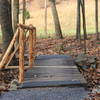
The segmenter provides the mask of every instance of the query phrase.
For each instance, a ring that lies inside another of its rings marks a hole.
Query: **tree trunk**
[[[51,4],[52,12],[53,17],[55,26],[56,37],[59,39],[62,39],[63,38],[62,33],[62,32],[59,20],[58,13],[57,12],[55,0],[50,0]]]
[[[8,0],[9,6],[8,8],[9,12],[9,16],[11,24],[12,27],[12,0]]]
[[[23,17],[22,15],[23,24],[25,24],[25,18],[26,6],[26,0],[23,0]]]
[[[7,49],[9,45],[11,40],[12,40],[13,35],[12,22],[12,18],[11,14],[12,16],[11,11],[11,0],[0,0],[0,21],[2,33],[3,49],[3,55]],[[16,64],[17,64],[15,56],[14,55],[12,62],[10,63],[11,65]]]
[[[76,34],[76,39],[81,39],[81,15],[80,10],[81,4],[81,0],[77,0],[77,21]]]
[[[11,11],[10,2],[9,4],[8,0],[0,0],[0,21],[2,33],[3,47],[3,49],[4,53],[7,48],[13,36],[12,22],[11,15]]]
[[[88,53],[87,52],[87,45],[86,41],[87,37],[86,27],[86,23],[85,12],[85,1],[83,0],[81,2],[82,12],[83,22],[83,26],[84,38],[84,54]]]
[[[87,39],[87,35],[86,28],[86,24],[85,11],[85,0],[82,0],[81,3],[82,11],[83,23],[83,30],[85,39]]]
[[[19,0],[13,0],[12,4],[13,8],[12,6],[13,10],[13,31],[15,32],[17,28],[17,24],[19,23]]]
[[[47,0],[45,0],[45,20],[44,18],[45,22],[45,26],[44,31],[45,29],[45,33],[47,36]]]
[[[99,40],[100,39],[99,35],[98,24],[98,0],[95,0],[95,18],[96,28],[97,40]]]

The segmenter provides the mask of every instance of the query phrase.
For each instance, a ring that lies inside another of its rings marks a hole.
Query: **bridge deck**
[[[77,68],[74,64],[74,62],[72,58],[68,56],[60,55],[55,55],[57,56],[51,55],[52,56],[48,55],[44,55],[46,56],[38,56],[36,59],[35,64],[33,68],[27,71],[26,70],[25,77],[25,82],[19,87],[24,88],[41,87],[56,86],[60,86],[65,85],[63,86],[72,85],[82,86],[87,83],[85,81],[84,79],[80,73]]]

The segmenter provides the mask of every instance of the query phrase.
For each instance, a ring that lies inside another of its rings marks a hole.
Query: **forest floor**
[[[36,52],[37,56],[42,55],[68,55],[74,57],[75,57],[80,54],[84,54],[84,42],[83,38],[81,41],[75,39],[75,36],[69,36],[65,37],[62,39],[49,38],[43,39],[37,39],[36,50]],[[100,41],[97,41],[96,39],[96,35],[88,35],[88,39],[86,41],[86,51],[87,55],[91,56],[95,56],[96,57],[100,60]],[[1,52],[0,54],[2,54],[2,51],[0,47],[0,52]],[[25,51],[27,52],[25,53],[28,53],[28,50]],[[26,50],[27,48],[28,44],[26,47]]]
[[[68,36],[63,39],[45,38],[47,39],[37,39],[37,43],[36,48],[37,56],[42,55],[55,55],[59,54],[68,55],[75,57],[79,54],[84,54],[84,42],[83,38],[81,41],[75,39],[75,36]],[[100,41],[97,41],[96,39],[96,35],[88,35],[88,39],[86,41],[87,43],[86,44],[87,50],[86,48],[87,52],[87,55],[92,56],[96,56],[100,61]],[[0,85],[1,84],[3,80],[3,84],[7,82],[8,83],[12,82],[10,81],[17,78],[18,71],[13,71],[15,72],[9,71],[11,72],[6,73],[6,77],[8,73],[8,79],[4,77],[1,76],[4,76],[4,73],[0,73],[0,77],[3,77],[1,78],[0,79],[0,83],[1,81]],[[86,73],[85,71],[85,76],[83,72],[83,74],[86,78],[88,80],[92,80],[90,81],[89,81],[89,85],[90,85],[92,89],[94,85],[93,81],[97,79],[94,79],[92,78],[94,70],[89,69]],[[6,85],[5,84],[6,88],[3,87],[4,91],[9,87]],[[15,74],[14,76],[9,74],[9,73],[13,73]],[[1,87],[0,92],[2,89]],[[89,73],[91,72],[92,74]],[[100,78],[99,81],[100,83]],[[98,98],[97,100],[99,100]],[[5,79],[7,80],[4,80]]]
[[[84,55],[84,40],[81,40],[81,43],[78,39],[77,41],[74,36],[68,36],[63,39],[55,39],[51,38],[45,39],[37,39],[37,45],[36,49],[37,51],[37,55],[45,55],[49,54],[47,55],[54,54],[59,54],[70,55],[74,56],[80,54],[81,52],[81,54],[83,53]],[[96,39],[96,35],[88,35],[88,40],[86,40],[87,44],[86,42],[87,52],[88,55],[100,57],[100,41],[97,41]]]

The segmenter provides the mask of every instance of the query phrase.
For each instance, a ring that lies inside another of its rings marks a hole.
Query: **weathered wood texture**
[[[86,84],[86,81],[85,80],[79,72],[77,68],[59,68],[55,67],[57,68],[53,67],[55,68],[50,68],[50,66],[47,68],[41,67],[39,68],[33,67],[33,69],[28,70],[25,74],[25,81],[22,85],[22,87],[26,87],[28,88],[33,87],[37,87],[42,86],[40,87],[45,86],[55,86],[70,85],[68,86],[72,85],[75,86],[73,85],[77,85],[77,86]]]
[[[24,81],[24,50],[25,52],[24,43],[24,33],[23,29],[20,28],[19,41],[20,45],[19,43],[19,81],[20,83]]]
[[[34,28],[33,35],[33,63],[35,62],[36,52],[37,54],[36,49],[36,28]]]
[[[33,32],[34,31],[30,30],[29,37],[29,67],[32,68],[33,62]]]
[[[19,43],[17,46],[10,56],[8,61],[6,65],[5,64],[5,68],[7,68],[13,58],[19,47]]]
[[[0,68],[4,68],[6,66],[4,66],[6,62],[8,59],[8,57],[12,49],[17,37],[19,32],[18,33],[19,29],[18,28],[9,46],[8,47],[8,48],[3,57],[0,63]]]
[[[86,82],[84,78],[82,76],[73,62],[73,61],[69,56],[57,55],[53,56],[55,55],[50,56],[52,55],[46,55],[44,56],[40,56],[36,58],[35,62],[37,62],[35,66],[29,70],[28,69],[25,73],[25,82],[20,86],[23,88],[37,87],[42,86],[40,87],[47,86],[54,86],[69,85],[78,85],[76,86],[86,84]],[[40,65],[37,63],[41,63],[41,64],[40,68],[38,65]],[[52,62],[51,64],[51,60],[52,58]],[[46,67],[43,65],[47,65]],[[51,65],[55,64],[54,65],[54,66]],[[59,63],[57,63],[58,61]],[[60,64],[60,67],[59,65]]]
[[[18,28],[19,27],[23,29],[32,30],[36,29],[34,26],[30,25],[29,26],[22,24],[18,24]]]
[[[29,68],[32,68],[35,58],[35,55],[36,51],[35,53],[36,38],[36,28],[31,25],[27,26],[22,24],[19,24],[16,32],[14,35],[14,36],[9,46],[2,59],[0,63],[0,70],[13,69],[14,69],[18,68],[18,67],[13,68],[15,67],[13,66],[9,66],[9,64],[13,58],[13,57],[17,51],[19,47],[19,83],[20,82],[21,84],[24,80],[24,71],[26,68],[24,65],[25,61],[24,60],[24,54],[26,41],[29,40]],[[16,41],[18,41],[18,37],[19,39],[19,44],[16,45],[18,46],[16,46],[14,51],[11,53],[12,48],[13,48]],[[27,38],[25,32],[28,32],[29,30],[29,34]]]

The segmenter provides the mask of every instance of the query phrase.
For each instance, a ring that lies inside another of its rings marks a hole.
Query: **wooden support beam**
[[[6,67],[4,66],[6,62],[11,51],[13,47],[17,37],[18,37],[19,31],[18,33],[19,29],[20,28],[18,28],[11,42],[10,41],[10,45],[9,45],[7,50],[4,55],[0,63],[0,69]]]
[[[33,31],[33,63],[34,63],[36,55],[36,27]]]
[[[8,68],[0,69],[0,71],[9,70],[14,70],[19,69],[19,66],[10,66],[6,67]],[[24,69],[25,72],[27,70],[30,69],[29,66],[25,66]]]
[[[36,40],[36,29],[32,30],[30,30],[29,37],[29,67],[32,68],[35,58],[35,54],[36,54],[35,50]]]
[[[5,68],[7,68],[12,59],[17,51],[19,47],[19,43],[13,52],[10,56],[8,61],[6,65],[5,64]]]
[[[33,51],[34,53],[33,48],[33,31],[31,29],[29,32],[29,67],[32,68],[33,62]]]
[[[19,83],[22,83],[24,80],[24,48],[25,50],[24,45],[24,31],[21,27],[20,29],[19,40]]]
[[[18,24],[17,26],[24,29],[30,30],[34,30],[36,28],[31,25],[29,26],[23,24]]]

